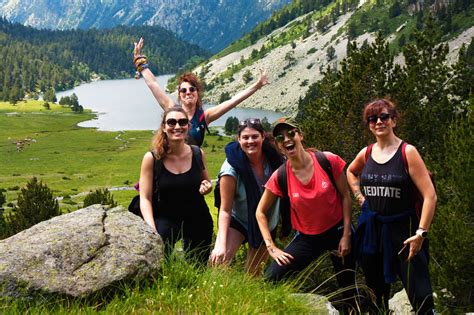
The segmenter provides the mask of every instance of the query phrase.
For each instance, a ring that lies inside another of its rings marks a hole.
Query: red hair
[[[381,98],[383,99],[379,99],[372,101],[365,106],[363,114],[363,118],[366,123],[368,118],[368,117],[372,115],[379,115],[385,108],[393,119],[398,118],[399,116],[394,102],[386,98]]]

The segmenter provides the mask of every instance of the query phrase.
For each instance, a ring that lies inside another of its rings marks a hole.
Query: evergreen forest
[[[110,29],[71,30],[65,31],[40,30],[9,22],[5,18],[0,18],[0,82],[0,100],[9,101],[14,103],[27,96],[33,98],[51,88],[55,90],[64,90],[95,78],[116,78],[131,77],[134,72],[132,56],[133,42],[138,40],[142,35],[146,40],[146,46],[151,68],[156,74],[175,73],[188,59],[208,56],[208,52],[196,46],[177,39],[171,32],[156,26],[137,26],[131,27],[121,26]]]

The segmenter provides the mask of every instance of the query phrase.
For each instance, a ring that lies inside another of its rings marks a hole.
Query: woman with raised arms
[[[208,125],[217,119],[249,97],[262,87],[268,83],[268,77],[266,71],[260,69],[260,75],[257,81],[247,88],[235,95],[230,99],[205,110],[202,107],[201,95],[203,91],[199,80],[195,74],[189,72],[182,75],[178,78],[178,102],[184,109],[191,123],[191,127],[188,138],[188,143],[201,146],[203,142],[206,130]],[[174,102],[159,85],[154,75],[149,68],[146,57],[141,54],[141,50],[145,41],[141,37],[139,42],[134,44],[134,63],[136,67],[138,75],[142,76],[153,95],[163,109],[167,109],[176,105]]]

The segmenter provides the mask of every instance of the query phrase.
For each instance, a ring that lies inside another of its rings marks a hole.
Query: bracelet
[[[148,58],[144,55],[140,55],[136,57],[135,57],[133,61],[133,63],[136,63],[137,60],[141,58],[146,58],[144,59]]]
[[[135,66],[137,67],[143,64],[146,64],[147,63],[147,59],[145,58],[141,58],[139,59],[135,62]]]
[[[138,66],[137,65],[137,70],[138,72],[142,72],[143,70],[148,68],[149,67],[148,63],[144,63],[146,64],[142,64]]]
[[[137,69],[134,76],[135,79],[140,79],[141,75],[141,73],[144,69],[148,69],[149,67],[150,66],[146,63],[144,64],[142,64],[138,66],[137,66],[136,70]]]

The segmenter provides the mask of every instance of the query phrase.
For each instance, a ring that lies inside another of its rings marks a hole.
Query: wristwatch
[[[423,238],[423,239],[427,237],[428,235],[428,231],[423,229],[420,229],[420,228],[416,230],[416,234]]]

